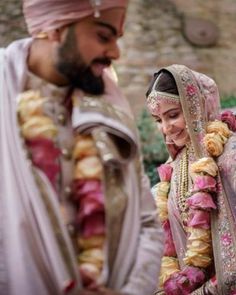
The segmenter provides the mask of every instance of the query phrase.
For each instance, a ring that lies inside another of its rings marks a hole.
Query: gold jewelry
[[[180,104],[180,97],[177,95],[165,92],[157,91],[154,89],[153,89],[147,98],[147,106],[151,112],[151,113],[155,113],[159,111],[159,107],[160,101],[165,101],[169,103]]]
[[[187,210],[186,199],[188,195],[189,180],[188,179],[188,165],[189,153],[189,149],[186,147],[184,151],[181,159],[179,165],[180,165],[178,179],[178,191],[177,195],[178,199],[177,202],[179,209],[181,213],[181,218],[184,225],[186,224],[188,216]]]

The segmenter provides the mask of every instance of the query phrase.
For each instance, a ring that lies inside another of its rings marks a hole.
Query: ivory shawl
[[[0,176],[0,260],[1,274],[0,283],[0,293],[12,295],[21,294],[28,295],[61,294],[66,283],[71,280],[76,281],[78,288],[73,292],[77,293],[81,285],[76,271],[75,256],[69,237],[61,218],[55,194],[43,173],[33,170],[30,162],[27,158],[23,148],[17,121],[16,96],[24,90],[27,69],[26,61],[31,39],[27,39],[15,42],[6,49],[1,51],[0,58],[0,158],[1,163]],[[133,162],[125,166],[126,180],[125,189],[128,197],[128,201],[118,247],[114,260],[112,272],[107,283],[109,287],[131,295],[151,294],[155,289],[160,266],[160,258],[162,254],[162,232],[160,226],[156,221],[154,202],[151,197],[147,178],[142,176],[141,185]],[[52,217],[54,221],[53,226],[51,221]],[[140,172],[143,176],[142,166]],[[55,234],[55,225],[57,230]]]

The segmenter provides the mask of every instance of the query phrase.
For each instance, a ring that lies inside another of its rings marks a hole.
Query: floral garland
[[[75,223],[76,225],[76,231],[77,243],[79,251],[78,260],[79,268],[84,286],[97,282],[101,275],[103,269],[104,261],[105,225],[105,209],[102,182],[103,168],[93,138],[89,135],[75,135],[75,140],[73,152],[74,170],[74,175],[71,187],[71,199],[77,211]],[[60,171],[59,157],[61,156],[61,152],[57,145],[58,128],[51,118],[45,115],[43,111],[43,105],[48,99],[41,96],[39,91],[32,91],[30,90],[22,93],[19,97],[18,104],[18,119],[24,141],[30,155],[33,165],[43,171],[48,178],[55,190]]]
[[[183,260],[185,265],[184,269],[180,270],[169,221],[167,204],[173,167],[169,164],[163,164],[157,169],[161,180],[156,187],[156,194],[155,198],[158,212],[164,231],[165,239],[164,255],[162,261],[159,286],[163,289],[165,294],[171,295],[180,294],[189,294],[202,285],[206,279],[204,270],[211,264],[213,259],[210,223],[210,211],[216,209],[214,198],[217,190],[216,185],[216,177],[218,173],[218,167],[212,157],[218,157],[223,151],[224,145],[233,132],[230,131],[236,131],[236,120],[235,116],[232,112],[228,111],[223,113],[219,119],[208,123],[206,127],[206,133],[203,142],[207,151],[211,157],[205,157],[198,160],[190,166],[190,174],[193,181],[193,187],[190,193],[186,196],[187,216],[188,216],[186,228],[187,238],[187,249]],[[210,281],[213,286],[217,284],[215,277]]]
[[[76,139],[73,156],[75,164],[74,179],[72,185],[72,192],[73,200],[78,210],[77,218],[76,222],[78,227],[78,239],[79,253],[78,260],[80,267],[80,271],[84,285],[86,286],[99,280],[103,269],[104,261],[105,229],[105,212],[104,197],[102,185],[103,167],[100,159],[98,155],[98,151],[91,135],[78,135]]]

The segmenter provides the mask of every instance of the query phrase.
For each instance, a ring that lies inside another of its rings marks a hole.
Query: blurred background
[[[235,108],[236,102],[236,0],[130,0],[125,35],[120,41],[121,53],[121,59],[115,63],[120,85],[124,93],[130,102],[137,121],[143,148],[145,166],[152,183],[157,181],[156,166],[165,161],[167,154],[162,139],[145,108],[145,92],[154,72],[161,67],[176,63],[184,64],[195,70],[205,73],[214,79],[218,85],[221,97],[222,108]],[[0,46],[6,46],[12,41],[27,35],[21,9],[21,0],[8,0],[0,2]]]

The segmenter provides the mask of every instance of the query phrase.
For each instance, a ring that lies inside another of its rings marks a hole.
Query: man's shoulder
[[[2,47],[2,49],[6,51],[9,55],[10,54],[14,52],[16,52],[16,50],[23,50],[29,47],[30,43],[32,42],[32,38],[22,38],[24,39],[20,39],[13,41],[6,46],[7,47]]]

